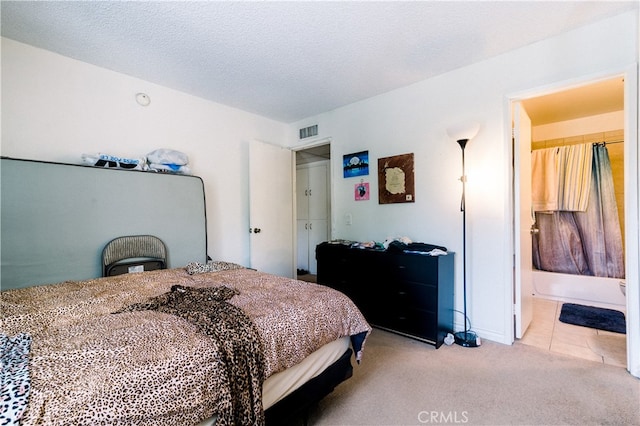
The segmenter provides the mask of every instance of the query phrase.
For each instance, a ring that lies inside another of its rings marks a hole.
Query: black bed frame
[[[342,356],[319,375],[308,381],[295,391],[265,411],[266,424],[270,426],[290,424],[293,420],[302,419],[303,424],[307,425],[308,413],[309,408],[334,390],[337,385],[352,377],[353,371],[351,360],[352,350],[348,349]]]

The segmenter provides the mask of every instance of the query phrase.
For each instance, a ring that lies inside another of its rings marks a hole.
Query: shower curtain
[[[584,211],[535,211],[536,227],[539,231],[533,238],[533,262],[535,267],[541,270],[571,274],[618,278],[624,278],[623,244],[608,152],[605,144],[592,144],[591,175],[588,202]]]

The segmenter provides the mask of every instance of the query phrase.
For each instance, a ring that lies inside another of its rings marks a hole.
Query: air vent
[[[300,137],[298,138],[303,139],[315,136],[319,135],[318,134],[318,125],[313,125],[299,130]]]

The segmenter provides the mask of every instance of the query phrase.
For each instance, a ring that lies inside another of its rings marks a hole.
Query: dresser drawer
[[[391,320],[391,328],[395,330],[422,338],[430,341],[435,342],[437,338],[438,331],[437,316],[435,313],[414,309],[406,309],[404,312],[396,314]]]
[[[387,262],[387,268],[390,280],[410,281],[434,285],[438,284],[438,263],[435,257],[420,255],[393,255]]]
[[[418,309],[433,312],[437,310],[438,294],[438,289],[434,286],[411,282],[404,281],[392,283],[387,290],[390,291],[390,298],[397,309]]]

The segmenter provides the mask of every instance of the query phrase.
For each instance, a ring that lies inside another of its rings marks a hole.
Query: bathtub
[[[626,297],[623,292],[624,288],[624,280],[620,279],[573,275],[534,270],[532,280],[534,297],[537,297],[565,302],[615,309],[626,309]]]

